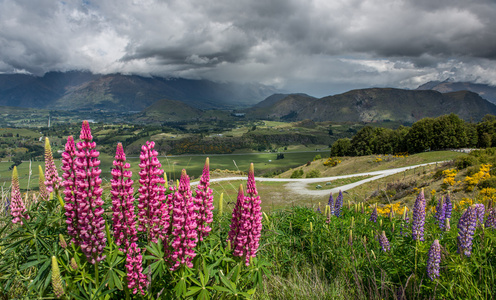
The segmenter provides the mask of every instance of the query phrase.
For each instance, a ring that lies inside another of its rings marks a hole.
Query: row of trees
[[[401,126],[395,130],[386,128],[366,126],[359,131],[350,139],[346,138],[337,140],[332,146],[331,151],[331,156],[356,156],[376,154],[390,154],[407,152],[410,153],[417,153],[425,151],[467,147],[472,148],[476,147],[481,148],[491,147],[496,144],[496,116],[486,115],[480,123],[474,123],[466,122],[454,114],[440,116],[436,118],[425,118],[416,122],[410,127]]]

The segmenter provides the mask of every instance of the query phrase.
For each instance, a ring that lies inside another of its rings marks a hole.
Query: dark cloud
[[[120,0],[86,1],[74,0],[56,1],[0,0],[0,72],[27,72],[39,74],[52,70],[86,69],[102,73],[118,72],[226,80],[261,82],[289,90],[324,95],[359,87],[380,86],[415,87],[427,80],[443,80],[448,76],[462,81],[469,79],[496,85],[496,6],[493,0],[482,1],[440,0],[351,0],[347,1],[317,0],[270,0],[264,1],[242,0]]]

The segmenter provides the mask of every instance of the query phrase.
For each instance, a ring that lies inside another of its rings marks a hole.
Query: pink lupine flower
[[[49,194],[50,194],[47,189],[45,184],[45,180],[44,173],[42,169],[41,165],[39,165],[39,197],[41,200],[48,201],[49,199]]]
[[[21,226],[23,223],[21,217],[28,219],[30,218],[26,210],[20,191],[18,173],[17,168],[15,165],[12,174],[11,197],[11,202],[10,206],[11,214],[14,217],[12,221],[13,224],[20,222]]]
[[[68,227],[68,233],[72,238],[72,242],[79,246],[79,223],[78,214],[82,213],[80,207],[76,201],[76,194],[77,190],[76,185],[76,169],[75,162],[76,150],[74,140],[72,136],[69,136],[65,146],[65,150],[62,155],[62,161],[63,179],[62,186],[64,187],[65,203],[65,209],[66,223]]]
[[[148,284],[146,275],[143,274],[142,260],[142,256],[140,250],[134,241],[129,247],[127,252],[126,259],[126,268],[127,272],[128,288],[135,294],[137,293],[138,289],[142,295],[145,295],[146,286]]]
[[[146,234],[148,241],[157,242],[159,238],[165,238],[169,228],[169,209],[165,202],[165,189],[164,185],[165,181],[162,175],[161,165],[157,158],[158,152],[154,149],[155,143],[147,141],[142,147],[140,158],[140,179],[138,213],[138,231]]]
[[[242,211],[239,223],[239,232],[233,244],[233,255],[245,257],[245,263],[248,267],[251,257],[255,257],[258,249],[262,226],[262,222],[261,206],[260,208],[261,201],[257,191],[254,176],[254,167],[252,162],[249,169],[246,193],[242,205]]]
[[[199,239],[202,242],[205,236],[206,238],[211,230],[209,225],[213,220],[213,198],[212,191],[209,186],[210,185],[209,162],[209,158],[206,158],[206,160],[201,178],[196,190],[196,197],[194,198],[198,210],[197,215],[197,227]]]
[[[133,181],[131,178],[132,172],[128,170],[130,167],[129,163],[126,163],[126,157],[121,143],[118,143],[116,151],[115,159],[113,163],[114,167],[111,172],[113,178],[111,181],[111,193],[113,216],[113,224],[115,241],[118,246],[123,246],[120,250],[126,253],[131,243],[137,242],[136,218],[134,210]]]
[[[76,169],[76,185],[77,189],[76,196],[76,201],[79,207],[78,217],[79,231],[81,241],[80,245],[89,262],[93,264],[106,258],[102,254],[106,243],[105,230],[105,221],[102,216],[104,212],[102,206],[104,203],[101,197],[102,191],[100,186],[102,181],[99,177],[101,170],[97,167],[100,165],[99,156],[99,152],[95,150],[96,144],[92,140],[91,132],[88,121],[83,121],[80,138],[82,141],[77,143],[76,157],[75,161]]]
[[[59,176],[58,173],[53,157],[48,137],[46,137],[45,142],[45,184],[48,192],[53,192],[53,191],[58,189],[62,180]]]
[[[233,210],[230,227],[230,230],[228,236],[228,241],[233,245],[239,233],[240,225],[239,227],[240,218],[241,220],[242,209],[244,198],[243,186],[240,184],[238,191],[237,201]]]
[[[196,230],[197,226],[197,215],[195,212],[197,209],[191,193],[189,176],[187,175],[185,170],[183,168],[179,183],[179,187],[175,189],[174,193],[169,195],[171,201],[172,209],[171,230],[172,228],[171,238],[170,236],[172,252],[170,256],[173,264],[171,270],[177,270],[182,264],[190,268],[193,267],[192,260],[196,255],[194,248],[196,247],[198,239]]]

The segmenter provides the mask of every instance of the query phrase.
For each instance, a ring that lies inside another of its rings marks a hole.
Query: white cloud
[[[496,85],[495,63],[496,55],[496,8],[492,0],[463,1],[459,0],[348,0],[275,0],[263,1],[241,0],[234,2],[226,0],[121,0],[83,1],[77,0],[55,1],[2,0],[0,4],[0,72],[13,72],[21,70],[39,75],[52,70],[88,69],[94,72],[107,73],[117,72],[187,77],[226,81],[247,81],[273,84],[290,91],[322,95],[343,91],[350,88],[377,86],[415,87],[429,80],[451,77],[457,80],[469,80]]]

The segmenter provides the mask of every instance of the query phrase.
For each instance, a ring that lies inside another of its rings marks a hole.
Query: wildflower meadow
[[[56,168],[47,137],[45,148],[45,170],[39,169],[40,190],[21,194],[17,170],[14,166],[10,193],[2,194],[0,216],[0,299],[323,299],[491,299],[496,295],[496,233],[496,208],[490,198],[455,204],[449,193],[435,196],[435,209],[430,210],[423,189],[419,191],[413,207],[393,205],[387,210],[361,202],[354,202],[341,192],[335,197],[331,194],[324,210],[301,206],[290,206],[269,212],[262,212],[254,175],[254,165],[250,166],[246,183],[239,186],[235,203],[224,203],[222,199],[214,199],[210,183],[210,162],[207,157],[201,178],[193,186],[185,169],[177,182],[169,181],[163,170],[152,140],[141,147],[138,181],[134,181],[122,144],[117,144],[109,183],[102,182],[99,155],[88,123],[84,120],[78,142],[69,135],[62,158],[61,170]]]

